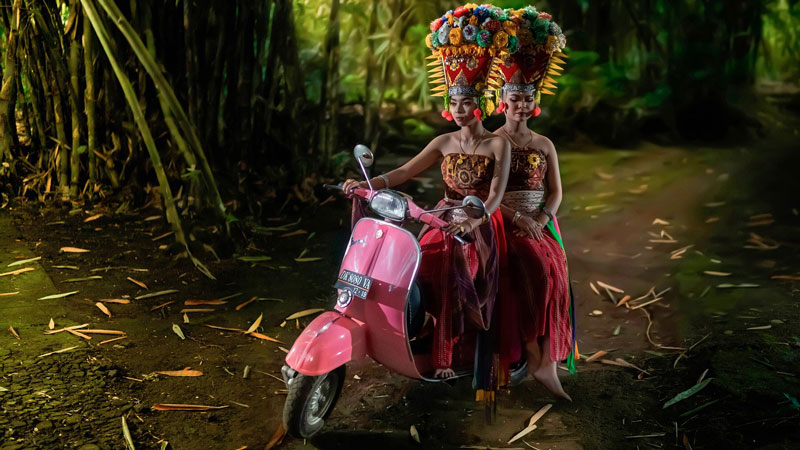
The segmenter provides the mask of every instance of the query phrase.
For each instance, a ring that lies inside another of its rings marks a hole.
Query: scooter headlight
[[[337,304],[341,307],[346,307],[351,303],[353,296],[353,295],[350,291],[346,290],[342,290],[339,294],[337,298]]]
[[[398,221],[405,220],[408,206],[405,198],[398,193],[388,190],[381,190],[374,196],[370,202],[370,208],[376,213],[387,219]]]

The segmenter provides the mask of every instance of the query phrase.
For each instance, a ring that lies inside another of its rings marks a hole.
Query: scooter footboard
[[[303,331],[295,341],[286,358],[287,365],[293,369],[305,375],[314,376],[326,373],[352,360],[363,359],[366,355],[366,337],[363,325],[337,312],[328,311],[315,318]]]

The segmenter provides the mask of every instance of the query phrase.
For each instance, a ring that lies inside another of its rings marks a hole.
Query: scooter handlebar
[[[409,213],[412,218],[435,228],[442,229],[446,228],[450,223],[441,219],[435,215],[424,210],[418,206],[410,199],[408,201]],[[358,187],[345,194],[361,198],[368,201],[370,200],[370,190],[365,188]],[[455,240],[463,245],[473,241],[470,235],[459,236],[454,234],[453,236]],[[342,189],[343,184],[335,185],[328,185],[323,186],[329,189]]]

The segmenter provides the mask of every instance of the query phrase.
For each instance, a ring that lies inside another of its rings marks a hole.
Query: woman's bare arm
[[[557,212],[563,197],[557,153],[553,144],[550,140],[545,138],[544,145],[546,153],[547,171],[545,176],[548,188],[548,194],[544,205],[554,216]]]

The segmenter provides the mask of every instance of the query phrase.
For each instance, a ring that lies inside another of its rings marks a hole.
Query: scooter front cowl
[[[364,324],[347,317],[338,312],[328,311],[315,318],[303,331],[295,341],[286,358],[287,365],[298,372],[306,375],[313,376],[325,374],[350,361],[362,359],[366,356],[367,348]]]

